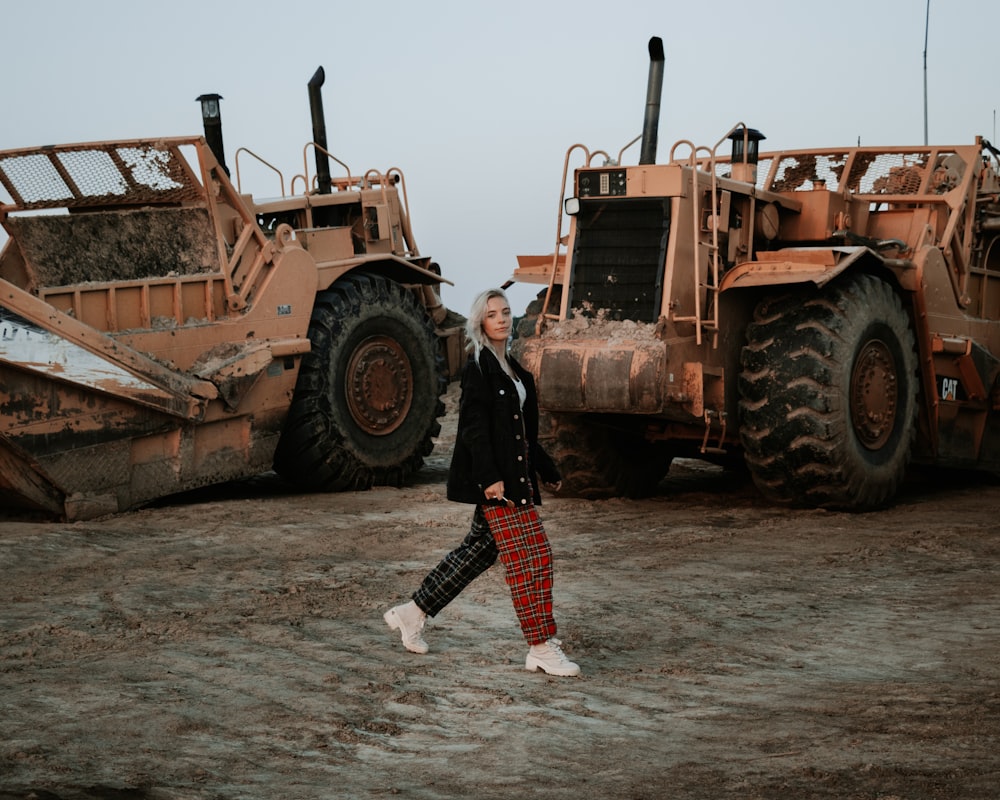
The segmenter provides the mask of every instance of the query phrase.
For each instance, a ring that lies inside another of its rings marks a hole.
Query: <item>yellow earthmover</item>
[[[965,145],[842,147],[760,152],[764,135],[740,121],[708,147],[678,140],[663,163],[655,163],[664,60],[662,40],[651,41],[647,103],[638,164],[624,164],[623,155],[573,145],[565,157],[555,246],[549,255],[519,257],[513,280],[544,285],[519,327],[518,353],[536,376],[547,444],[562,464],[567,490],[584,495],[640,495],[652,493],[676,456],[748,466],[758,488],[774,502],[861,510],[877,507],[893,498],[911,462],[957,468],[1000,470],[1000,186],[997,149],[981,138]]]
[[[439,292],[443,278],[436,263],[419,253],[411,229],[404,176],[398,168],[354,173],[327,150],[320,91],[325,76],[321,67],[309,82],[314,139],[305,149],[303,172],[287,183],[279,171],[281,196],[261,203],[239,189],[239,159],[258,159],[251,151],[238,150],[234,184],[222,148],[219,95],[201,96],[205,135],[37,147],[0,152],[0,222],[9,237],[0,253],[0,505],[76,520],[122,511],[168,494],[274,470],[302,491],[355,489],[406,482],[430,454],[444,408],[440,397],[462,361],[462,318],[444,307]],[[308,153],[315,156],[316,172],[310,175]],[[346,174],[331,176],[331,160]]]

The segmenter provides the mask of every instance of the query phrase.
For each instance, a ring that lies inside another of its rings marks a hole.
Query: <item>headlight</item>
[[[565,200],[564,206],[566,214],[572,216],[580,212],[580,200],[576,197],[570,197]]]

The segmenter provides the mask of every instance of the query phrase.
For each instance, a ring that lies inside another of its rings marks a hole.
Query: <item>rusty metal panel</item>
[[[128,437],[114,441],[107,441],[88,447],[76,447],[39,460],[59,487],[70,488],[73,493],[92,495],[117,494],[116,489],[128,486],[130,475],[130,456],[131,444]]]
[[[88,282],[133,280],[174,275],[191,275],[222,270],[211,221],[205,208],[173,208],[150,210],[119,210],[114,213],[58,214],[35,216],[9,217],[5,223],[18,243],[28,268],[38,286],[51,287]]]
[[[656,413],[663,409],[663,377],[666,371],[666,346],[659,342],[629,342],[625,344],[589,339],[581,341],[554,343],[528,342],[524,352],[525,360],[536,373],[540,405],[545,409],[629,413]]]
[[[534,255],[530,256],[526,255],[517,256],[518,265],[515,269],[512,277],[513,281],[524,283],[543,284],[548,284],[551,280],[557,284],[563,283],[565,271],[566,253],[561,253],[541,256]],[[553,266],[555,270],[553,277]]]
[[[696,417],[702,417],[704,413],[704,382],[703,369],[704,365],[700,362],[687,362],[682,365],[682,392],[688,399],[686,407],[690,414]]]
[[[565,348],[544,349],[540,361],[540,370],[537,376],[537,388],[539,403],[543,408],[565,410],[585,409],[582,381],[584,352]]]
[[[161,387],[126,370],[118,364],[92,353],[69,340],[44,329],[0,307],[0,361],[49,379],[107,393],[114,396],[141,398],[144,403],[164,407],[175,406],[176,397]]]
[[[0,433],[0,504],[4,507],[26,507],[58,514],[63,511],[63,496],[47,476],[43,474],[38,464],[22,453],[18,449],[6,436]]]
[[[778,251],[758,253],[758,261],[748,262],[738,265],[726,273],[720,285],[720,292],[738,287],[779,285],[783,284],[812,282],[821,287],[870,251],[862,246],[838,248],[810,248],[806,249],[788,248]]]
[[[584,392],[588,410],[603,411],[628,410],[631,406],[630,395],[632,350],[608,349],[588,352],[585,371],[583,375]]]
[[[0,361],[53,379],[66,380],[123,397],[132,402],[157,408],[182,417],[193,418],[203,414],[205,401],[218,396],[218,390],[211,384],[172,370],[69,316],[58,312],[45,302],[8,284],[5,288],[4,307],[0,306]]]
[[[667,346],[661,343],[645,344],[639,343],[634,349],[629,379],[631,400],[635,410],[644,413],[660,412],[664,403],[663,385],[667,362]]]

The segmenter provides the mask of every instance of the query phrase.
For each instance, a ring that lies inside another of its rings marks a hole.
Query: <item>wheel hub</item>
[[[865,344],[858,355],[852,375],[850,395],[851,415],[854,430],[861,443],[870,450],[877,450],[886,444],[894,428],[898,405],[898,384],[895,362],[890,351],[884,342],[873,340]]]
[[[375,435],[386,435],[397,429],[404,421],[411,406],[413,381],[410,363],[401,345],[393,339],[385,336],[374,336],[362,341],[351,356],[346,377],[346,388],[349,410],[356,423],[368,433]]]

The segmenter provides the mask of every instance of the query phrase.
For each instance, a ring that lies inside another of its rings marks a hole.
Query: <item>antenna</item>
[[[924,145],[928,146],[928,111],[927,88],[927,49],[929,33],[929,14],[930,0],[927,0],[926,7],[925,30],[925,38],[923,56],[923,77],[924,99]]]

